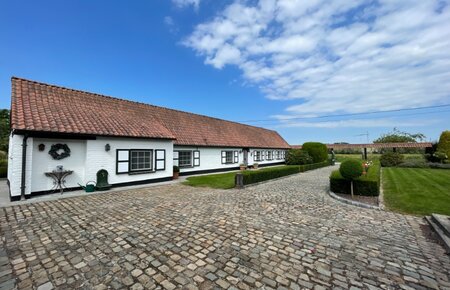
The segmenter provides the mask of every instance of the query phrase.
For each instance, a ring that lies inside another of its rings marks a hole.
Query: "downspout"
[[[21,184],[21,199],[19,200],[25,200],[25,193],[26,169],[26,156],[27,144],[28,134],[25,134],[23,138],[22,149],[22,157]]]

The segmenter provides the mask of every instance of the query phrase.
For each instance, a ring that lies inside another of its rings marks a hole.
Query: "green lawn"
[[[235,178],[236,172],[230,172],[228,173],[216,174],[196,176],[188,177],[183,184],[197,187],[207,187],[225,189],[235,188]]]
[[[231,172],[227,173],[217,174],[204,175],[188,177],[183,184],[196,187],[208,187],[222,189],[229,189],[235,187],[235,178],[236,172]],[[276,166],[267,167],[259,169],[259,171],[263,171],[277,169],[275,168],[285,167],[286,165]]]
[[[399,212],[420,215],[428,215],[432,213],[437,213],[450,215],[450,170],[440,169],[405,168],[383,168],[383,186],[385,203],[388,209]]]
[[[347,159],[358,159],[362,160],[362,154],[336,154],[336,160],[337,162],[341,162]],[[401,154],[404,156],[405,160],[410,159],[423,159],[425,155],[421,154]],[[381,154],[370,154],[369,152],[368,156],[368,160],[377,160],[380,158]]]

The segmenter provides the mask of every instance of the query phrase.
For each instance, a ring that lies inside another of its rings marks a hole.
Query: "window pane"
[[[178,157],[179,167],[187,167],[192,166],[192,151],[179,151],[178,153]]]
[[[225,152],[226,156],[225,154],[226,163],[233,163],[233,152],[231,151],[227,151]]]
[[[150,150],[133,150],[129,152],[132,158],[131,157],[130,164],[130,169],[131,171],[136,170],[151,170],[152,158],[152,151]]]

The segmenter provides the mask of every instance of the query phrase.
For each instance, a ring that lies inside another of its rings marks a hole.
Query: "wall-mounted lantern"
[[[45,144],[42,144],[42,143],[38,145],[38,150],[40,151],[44,151],[45,149]]]
[[[105,150],[106,152],[110,151],[111,148],[109,143],[105,145]]]

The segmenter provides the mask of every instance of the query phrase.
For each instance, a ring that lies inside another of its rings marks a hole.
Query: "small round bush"
[[[318,142],[307,142],[302,145],[302,150],[306,151],[312,158],[314,163],[316,163],[324,161],[328,159],[328,150],[326,145],[322,143]]]
[[[347,179],[352,180],[362,175],[363,171],[363,167],[361,161],[354,159],[350,159],[343,161],[340,166],[339,171],[344,178]]]
[[[437,151],[442,152],[448,157],[446,158],[450,158],[450,132],[448,129],[447,131],[443,131],[440,136],[439,142],[437,146]]]
[[[393,167],[398,165],[402,163],[404,158],[400,153],[394,152],[385,152],[387,153],[383,153],[380,158],[380,162],[382,167]]]
[[[300,165],[309,164],[313,163],[313,160],[311,156],[305,151],[301,149],[291,149],[290,151],[289,149],[286,159],[286,164],[289,165]]]

